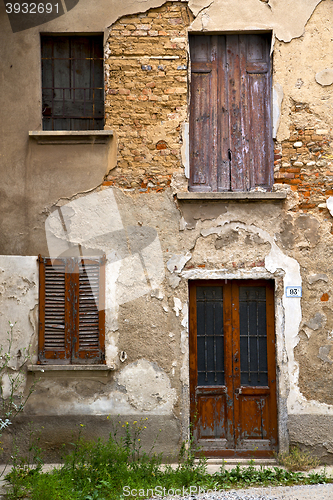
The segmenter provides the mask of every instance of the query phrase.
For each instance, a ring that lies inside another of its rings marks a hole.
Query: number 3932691
[[[59,3],[49,3],[51,2],[45,3],[23,3],[21,4],[16,2],[12,3],[9,2],[5,4],[6,8],[6,13],[9,14],[45,14],[43,13],[49,14],[54,13],[59,14]]]

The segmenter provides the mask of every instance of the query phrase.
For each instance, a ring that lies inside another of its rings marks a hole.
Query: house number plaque
[[[302,297],[302,287],[300,286],[286,286],[286,297],[290,297],[288,298],[295,297]]]

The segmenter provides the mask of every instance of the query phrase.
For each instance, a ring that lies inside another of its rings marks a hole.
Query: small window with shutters
[[[105,364],[105,317],[104,304],[105,274],[105,262],[104,258],[81,259],[77,258],[59,258],[55,259],[45,258],[39,256],[39,330],[38,363],[43,364]]]
[[[271,69],[270,52],[271,36],[267,34],[243,34],[239,35],[190,35],[191,80],[190,91],[190,170],[189,191],[248,191],[260,188],[269,191],[273,183],[273,147],[271,119]]]
[[[41,35],[42,88],[42,102],[43,130],[49,131],[56,130],[80,131],[85,130],[99,130],[104,128],[104,98],[103,49],[103,35],[85,36]]]

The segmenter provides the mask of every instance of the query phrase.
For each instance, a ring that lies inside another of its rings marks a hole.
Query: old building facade
[[[25,369],[25,391],[36,384],[18,424],[23,428],[32,420],[42,427],[50,458],[80,422],[86,424],[87,435],[109,433],[110,419],[132,421],[148,417],[151,441],[159,431],[158,448],[169,455],[175,454],[193,424],[195,439],[208,456],[268,456],[293,444],[310,449],[328,464],[333,462],[333,285],[331,272],[333,189],[332,95],[333,85],[333,4],[331,0],[288,0],[132,1],[65,2],[68,11],[58,12],[52,2],[53,17],[34,21],[1,5],[1,123],[3,149],[1,155],[1,336],[5,345],[8,321],[15,322],[15,354],[30,345],[31,359]],[[20,367],[20,356],[12,360],[13,371]],[[8,379],[1,381],[6,395]]]

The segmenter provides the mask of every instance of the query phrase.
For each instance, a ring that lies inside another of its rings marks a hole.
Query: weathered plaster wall
[[[316,80],[316,75],[326,69],[333,70],[333,48],[331,20],[333,13],[333,7],[332,2],[324,1],[317,6],[309,20],[302,35],[286,44],[279,40],[275,41],[274,52],[274,80],[282,86],[285,97],[282,109],[282,118],[277,139],[281,141],[290,137],[290,127],[294,126],[298,129],[332,129],[331,119],[332,99],[332,85],[320,85]],[[296,109],[291,109],[298,105]]]
[[[1,51],[3,88],[1,129],[6,149],[1,158],[2,181],[2,251],[8,254],[47,253],[57,256],[68,249],[68,241],[85,246],[88,252],[100,250],[107,254],[107,363],[117,368],[105,376],[84,373],[60,375],[43,373],[25,413],[48,426],[50,448],[58,446],[50,427],[57,421],[64,440],[70,429],[61,415],[84,420],[90,424],[106,422],[106,415],[148,416],[158,428],[162,423],[168,430],[163,446],[172,452],[188,430],[188,342],[187,307],[189,279],[275,279],[276,325],[280,449],[286,449],[289,440],[314,449],[325,461],[332,461],[332,438],[327,431],[333,422],[332,392],[333,290],[331,262],[332,244],[332,218],[324,203],[332,192],[332,84],[329,77],[332,66],[332,4],[331,0],[301,2],[248,0],[204,2],[128,2],[117,3],[105,0],[93,6],[88,0],[80,0],[78,7],[62,17],[43,26],[12,34],[5,15],[0,16]],[[187,28],[197,32],[271,30],[274,34],[272,50],[276,98],[275,190],[288,189],[287,202],[248,203],[217,201],[176,202],[174,193],[187,190],[188,151],[186,147],[188,66]],[[105,32],[106,92],[106,128],[116,131],[118,150],[116,169],[106,163],[105,153],[82,151],[72,154],[63,146],[42,146],[28,140],[28,130],[41,130],[39,32]],[[20,340],[37,342],[32,325],[36,325],[36,257],[2,257],[3,280],[2,297],[11,316],[20,305]],[[303,299],[285,299],[284,285],[303,284]],[[69,235],[59,225],[59,209],[68,223]],[[24,86],[16,85],[27,74],[34,73]],[[22,276],[32,285],[23,294]]]
[[[1,376],[1,394],[6,398],[13,396],[15,403],[19,405],[19,400],[15,400],[15,396],[22,396],[30,388],[25,376],[26,370],[27,358],[35,359],[37,340],[36,334],[38,322],[38,274],[37,261],[35,257],[11,256],[0,256],[0,336],[1,352],[0,356]],[[12,429],[10,425],[6,433],[2,432],[2,448],[5,452],[1,457],[4,461],[11,456],[11,441]],[[12,393],[12,380],[16,378],[19,372],[23,374],[17,379],[18,385],[13,395]],[[7,416],[1,414],[1,418],[5,421]]]
[[[331,438],[326,438],[325,430],[333,416],[331,402],[332,373],[330,353],[332,342],[325,312],[331,314],[331,308],[325,304],[330,301],[328,270],[330,259],[324,267],[325,257],[332,247],[331,235],[329,231],[331,223],[310,215],[294,213],[293,208],[297,198],[290,191],[289,200],[286,204],[226,204],[214,201],[214,208],[209,216],[200,202],[185,202],[180,208],[183,215],[182,224],[186,249],[191,249],[191,258],[180,275],[184,279],[263,279],[274,278],[276,283],[275,297],[276,311],[276,340],[279,387],[279,440],[281,449],[287,445],[287,429],[293,442],[314,446],[324,460],[331,460]],[[289,299],[285,297],[285,286],[294,284],[303,286],[303,299]],[[310,422],[311,416],[317,416],[318,427],[303,438],[300,428],[303,416],[304,422]]]
[[[279,40],[286,42],[303,34],[305,25],[310,17],[315,8],[322,0],[298,0],[291,2],[288,0],[270,0],[267,2],[259,0],[237,0],[230,2],[227,0],[217,0],[213,2],[199,2],[197,0],[189,3],[191,9],[196,17],[196,19],[190,28],[194,31],[220,31],[224,32],[229,31],[250,31],[271,29]]]
[[[320,3],[309,20],[303,35],[287,44],[277,41],[274,48],[274,80],[283,90],[282,113],[277,138],[280,143],[276,143],[275,182],[290,184],[299,196],[299,209],[313,211],[322,211],[325,218],[328,214],[325,203],[326,198],[333,193],[332,153],[333,149],[332,140],[332,83],[329,79],[319,84],[317,75],[325,71],[329,74],[333,67],[333,49],[331,21],[333,13],[333,7],[332,2],[324,2]]]
[[[103,0],[93,4],[88,0],[81,0],[75,7],[64,15],[45,24],[13,33],[3,4],[0,5],[0,47],[2,92],[0,96],[2,149],[1,154],[1,184],[0,209],[2,214],[1,233],[0,252],[4,254],[38,254],[42,228],[50,207],[58,202],[57,191],[52,189],[52,174],[53,168],[48,159],[44,162],[44,156],[32,157],[27,132],[42,129],[41,115],[40,32],[61,32],[65,33],[104,32],[106,39],[115,26],[115,21],[123,16],[147,12],[150,8],[159,7],[165,2],[140,0],[134,2],[126,0],[120,3],[113,0]],[[295,3],[288,0],[271,1],[267,3],[256,0],[239,0],[231,3],[226,0],[213,2],[197,0],[189,3],[189,18],[182,24],[174,24],[174,31],[182,31],[180,39],[184,37],[184,29],[191,20],[191,12],[197,17],[190,29],[201,31],[204,18],[212,31],[265,29],[273,30],[281,43],[302,35],[306,24],[317,4],[323,3],[321,20],[330,18],[331,1],[309,0]],[[159,165],[156,173],[152,183],[143,166],[139,179],[127,179],[125,173],[119,172],[119,176],[124,176],[123,187],[136,183],[144,189],[158,189],[170,183],[170,174],[181,165],[174,161],[174,156],[178,159],[179,145],[175,131],[185,119],[186,107],[186,69],[181,70],[171,70],[169,77],[171,94],[161,93],[171,101],[183,97],[179,105],[175,103],[166,120],[160,116],[150,117],[148,128],[154,147],[159,140],[165,141],[164,135],[170,134],[170,141],[161,144],[160,155],[165,163],[171,157],[167,172]],[[92,189],[102,182],[106,165],[96,164],[96,174],[99,180],[91,173],[90,166],[84,165],[82,159],[73,155],[70,159],[71,171],[63,161],[63,174],[61,185],[66,187],[62,196],[74,196],[78,191],[78,178],[73,176],[73,172],[81,166],[82,179],[87,178],[82,191]],[[186,56],[186,44],[183,39],[172,42],[169,37],[168,45],[163,48],[163,53],[175,53],[183,49],[179,65],[183,67]],[[321,43],[308,44],[308,58],[315,51],[314,60],[318,60],[317,53],[323,43],[329,43],[329,29],[320,30]],[[169,34],[162,33],[148,37],[144,29],[142,33],[134,36],[146,44],[149,38],[152,47]],[[143,117],[138,115],[134,130],[125,130],[128,137],[140,137],[137,132]],[[105,128],[118,128],[119,114],[112,116]],[[41,181],[48,196],[48,200],[33,188]],[[133,147],[130,157],[142,157],[141,148]],[[148,86],[145,90],[148,102],[158,89],[154,90]],[[316,72],[331,67],[329,62],[317,65]],[[170,70],[170,61],[166,60],[160,74]],[[116,69],[115,63],[110,60],[110,79]],[[153,158],[145,154],[141,162],[150,164]],[[299,54],[296,50],[295,55],[295,67],[299,67]],[[133,71],[134,58],[131,68],[122,67],[125,72]],[[176,90],[172,82],[178,78],[177,86],[182,92]],[[187,10],[187,2],[178,2],[183,6],[181,10]],[[145,55],[146,50],[144,46],[138,61]],[[164,79],[154,77],[155,84]],[[129,117],[122,117],[125,126]],[[143,60],[142,65],[152,65]],[[173,71],[180,75],[174,78]],[[118,157],[119,167],[122,158]],[[326,50],[327,58],[331,52]],[[16,84],[24,81],[24,85]],[[170,38],[180,38],[176,35]]]
[[[7,349],[7,332],[10,331],[9,323],[13,323],[13,359],[10,364],[15,368],[19,367],[20,363],[20,359],[19,350],[28,349],[29,345],[35,341],[34,336],[37,330],[38,314],[37,308],[38,300],[38,270],[36,257],[6,256],[0,256],[0,321],[1,343],[5,352]],[[33,357],[36,344],[34,343],[31,347],[30,352]]]

